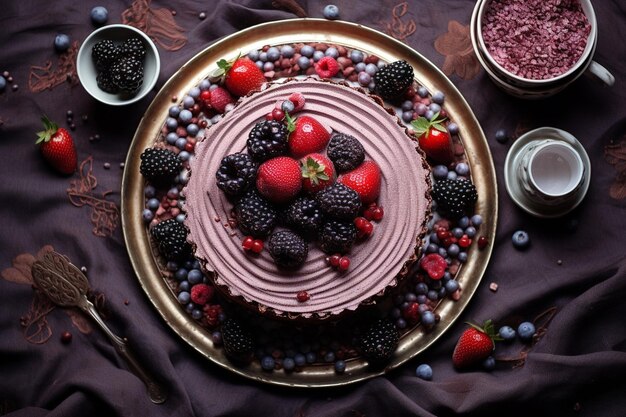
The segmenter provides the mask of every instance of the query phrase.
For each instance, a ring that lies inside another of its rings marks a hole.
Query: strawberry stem
[[[37,138],[36,145],[42,142],[46,142],[50,141],[51,137],[56,133],[58,129],[58,125],[52,121],[44,114],[41,119],[44,126],[44,130],[37,133],[38,140]]]
[[[431,128],[442,132],[446,132],[447,130],[443,123],[447,120],[445,117],[439,119],[439,112],[437,112],[430,120],[423,116],[421,116],[411,122],[411,124],[415,132],[418,137],[423,135],[428,136]]]

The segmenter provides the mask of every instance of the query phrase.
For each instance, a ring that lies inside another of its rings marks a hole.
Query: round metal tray
[[[377,376],[396,368],[426,349],[448,330],[470,301],[487,267],[492,250],[497,220],[497,191],[495,171],[487,142],[479,124],[464,98],[446,76],[428,60],[408,46],[380,32],[364,26],[347,22],[318,19],[294,19],[261,24],[233,34],[206,48],[191,59],[170,78],[148,108],[138,127],[127,156],[122,186],[122,226],[129,256],[139,282],[151,302],[168,325],[187,343],[212,362],[235,373],[260,382],[286,386],[309,387],[324,387],[345,385]],[[214,346],[208,331],[197,324],[181,306],[161,274],[141,213],[144,207],[144,181],[139,171],[140,154],[157,140],[172,103],[172,97],[183,97],[187,91],[209,75],[221,58],[232,59],[239,54],[268,45],[280,45],[300,42],[324,42],[354,48],[377,56],[387,62],[404,59],[414,67],[416,80],[431,91],[442,91],[446,97],[446,108],[450,116],[460,127],[460,135],[479,196],[475,211],[485,219],[480,233],[490,238],[487,246],[480,250],[473,244],[467,261],[458,272],[457,279],[463,289],[461,299],[457,301],[446,298],[436,307],[441,319],[432,331],[424,332],[419,326],[402,336],[394,356],[384,369],[373,369],[361,358],[348,360],[345,374],[336,374],[332,364],[307,366],[300,372],[286,373],[282,371],[264,372],[256,362],[244,367],[237,366],[228,360],[221,349]]]

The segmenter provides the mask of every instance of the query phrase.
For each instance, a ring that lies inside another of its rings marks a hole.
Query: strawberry
[[[297,160],[284,156],[280,156],[268,160],[261,164],[258,169],[256,183],[258,191],[262,195],[268,200],[274,203],[286,203],[296,196],[300,191],[302,187],[301,170],[300,165]]]
[[[438,113],[430,120],[424,117],[420,117],[413,121],[412,125],[420,147],[426,154],[430,158],[440,163],[447,164],[452,162],[454,156],[452,148],[452,143],[450,135],[443,124],[445,118],[440,119]]]
[[[246,57],[238,57],[232,62],[221,59],[217,64],[219,68],[215,75],[225,74],[224,83],[229,92],[237,96],[244,96],[252,91],[261,87],[266,81],[264,74],[256,65],[253,61]]]
[[[300,160],[302,177],[302,186],[305,191],[312,193],[314,193],[322,189],[331,184],[335,178],[335,172],[333,163],[324,155],[318,153],[314,153],[306,156]]]
[[[455,347],[452,358],[454,367],[459,370],[465,369],[478,364],[491,355],[495,347],[495,340],[502,340],[496,333],[493,324],[490,319],[484,323],[482,328],[472,323],[468,323],[471,327],[464,331],[458,341]]]
[[[63,128],[59,128],[57,124],[51,121],[44,115],[41,120],[42,120],[45,130],[37,133],[38,137],[37,144],[40,144],[40,149],[43,156],[53,168],[62,173],[68,175],[73,173],[77,168],[77,156],[74,143],[72,138],[67,130]]]
[[[295,158],[301,158],[311,153],[316,153],[324,149],[330,140],[330,132],[318,121],[310,116],[301,116],[296,119],[291,118],[290,114],[286,114],[287,124],[290,134],[288,140],[289,153]]]
[[[218,87],[211,90],[210,94],[209,103],[212,108],[219,113],[224,113],[226,105],[234,102],[234,100],[230,93],[224,87]]]
[[[378,197],[380,193],[381,183],[381,174],[379,166],[374,161],[366,160],[353,170],[343,174],[338,179],[339,182],[349,187],[358,193],[363,205],[366,205],[374,202]]]

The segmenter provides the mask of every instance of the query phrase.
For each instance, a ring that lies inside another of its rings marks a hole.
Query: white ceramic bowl
[[[482,21],[485,12],[492,0],[478,0],[473,11],[470,26],[471,41],[476,55],[481,65],[495,84],[509,94],[520,98],[533,99],[551,96],[559,92],[569,85],[588,70],[607,85],[613,85],[614,77],[605,69],[592,60],[597,41],[597,24],[593,8],[589,0],[580,0],[582,8],[591,26],[585,49],[577,62],[567,71],[555,77],[543,80],[529,79],[518,76],[510,72],[496,62],[488,52],[482,36]]]
[[[142,31],[132,26],[120,24],[114,24],[99,28],[90,34],[81,45],[77,58],[77,71],[80,82],[87,92],[97,100],[108,105],[121,106],[137,102],[148,94],[156,84],[160,70],[160,58],[154,42]],[[92,47],[98,42],[107,39],[120,43],[132,37],[139,37],[143,42],[147,51],[144,62],[144,78],[140,89],[133,95],[115,94],[107,93],[99,88],[96,81],[97,71],[91,56]]]

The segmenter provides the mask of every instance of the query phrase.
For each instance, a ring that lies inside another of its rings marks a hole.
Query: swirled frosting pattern
[[[270,311],[279,316],[300,317],[331,317],[356,308],[398,283],[416,257],[430,213],[430,190],[429,169],[422,155],[394,114],[390,114],[374,97],[346,85],[309,79],[270,84],[262,91],[241,99],[235,110],[226,114],[220,122],[207,129],[203,139],[197,143],[195,156],[191,162],[191,175],[184,192],[186,199],[186,224],[190,231],[189,238],[206,269],[211,272],[216,284],[227,290],[230,295],[264,312]],[[307,102],[301,114],[312,115],[330,130],[350,134],[358,138],[365,148],[367,157],[376,161],[382,170],[382,183],[379,204],[384,207],[385,215],[369,239],[356,244],[350,253],[351,265],[349,270],[342,273],[331,268],[324,259],[328,256],[311,243],[307,260],[301,268],[290,272],[278,268],[266,250],[258,256],[245,253],[241,246],[242,233],[228,225],[233,205],[217,187],[215,175],[223,156],[244,150],[249,131],[273,108],[276,101],[285,99],[293,92],[303,93]],[[307,302],[298,302],[296,294],[304,290],[311,296]]]

